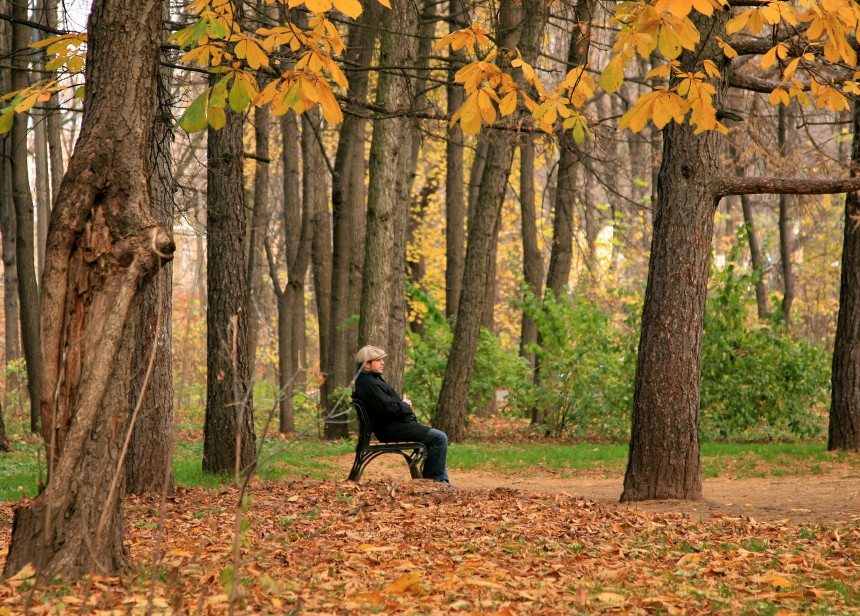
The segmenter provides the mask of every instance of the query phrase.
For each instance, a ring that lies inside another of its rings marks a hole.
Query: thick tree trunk
[[[337,400],[339,388],[347,387],[357,370],[353,362],[354,353],[358,350],[358,323],[348,321],[359,314],[364,257],[365,215],[366,189],[365,185],[366,165],[364,153],[366,122],[360,115],[347,115],[341,129],[334,165],[332,184],[333,246],[332,258],[331,319],[328,341],[327,365],[320,365],[326,376],[322,389],[322,401],[330,411]],[[358,67],[368,67],[372,61],[377,32],[375,26],[379,10],[368,4],[364,12],[355,23],[350,25],[346,57]],[[366,101],[369,84],[369,71],[357,71],[350,76],[349,97],[359,101]],[[348,435],[346,423],[326,423],[325,438],[342,438]]]
[[[128,437],[131,371],[143,284],[173,252],[173,242],[152,216],[147,157],[151,145],[154,91],[161,32],[161,4],[152,0],[96,0],[90,16],[86,98],[81,133],[52,214],[42,291],[42,350],[41,409],[44,434],[48,446],[49,480],[46,490],[32,502],[17,508],[4,575],[11,575],[29,562],[42,574],[74,578],[90,571],[112,576],[127,568],[123,541],[124,443]],[[125,26],[133,21],[137,26],[129,31]]]
[[[446,296],[445,307],[446,315],[450,318],[455,315],[461,293],[465,254],[466,230],[466,211],[464,177],[464,154],[463,135],[459,123],[449,130],[446,145],[446,176],[445,180],[446,218]],[[448,83],[446,87],[448,115],[453,115],[464,102],[465,96],[461,84],[454,83],[454,76],[459,67],[465,63],[465,54],[462,49],[451,52],[449,61],[453,64],[448,72]],[[468,16],[461,0],[449,0],[450,31],[465,28],[468,24]]]
[[[644,303],[634,391],[634,402],[629,457],[621,500],[676,499],[701,499],[701,474],[698,423],[702,333],[715,212],[719,199],[717,184],[721,162],[719,155],[719,135],[714,131],[695,136],[693,126],[671,123],[664,131],[663,157],[658,178],[658,197],[655,208],[648,279]],[[723,76],[715,85],[717,92],[714,102],[718,109],[724,95],[730,67],[714,42],[707,42],[697,55],[687,52],[680,57],[685,71],[695,62],[708,58],[716,62]],[[717,13],[712,19],[696,18],[701,31],[721,31],[728,15]]]
[[[543,290],[543,260],[538,245],[538,238],[535,197],[534,169],[535,161],[534,143],[532,137],[524,136],[520,145],[520,171],[521,175],[520,190],[521,222],[523,249],[523,270],[526,289],[535,299],[541,297]],[[520,355],[527,360],[531,371],[536,369],[536,353],[528,347],[538,341],[537,325],[531,317],[523,312],[521,324]]]
[[[132,372],[130,408],[141,405],[133,430],[126,463],[127,492],[137,494],[148,492],[172,493],[174,489],[173,458],[173,408],[172,331],[171,319],[172,307],[172,262],[168,262],[160,274],[145,283]],[[155,120],[153,128],[153,144],[150,155],[151,190],[154,214],[159,224],[171,230],[175,210],[171,147],[174,139],[172,128],[174,121],[169,108],[168,73],[162,69],[158,77]]]
[[[13,199],[15,214],[16,236],[16,259],[18,280],[21,333],[28,377],[28,390],[31,404],[30,427],[32,432],[39,432],[39,388],[40,368],[39,293],[36,270],[34,238],[34,207],[29,183],[27,137],[28,114],[24,113],[16,116],[11,130]],[[12,58],[12,88],[16,90],[26,88],[29,84],[27,57],[20,53]],[[22,23],[15,22],[12,29],[12,47],[16,50],[26,49],[29,43],[29,28]],[[28,18],[26,2],[12,2],[12,16],[25,22]]]
[[[400,174],[404,168],[403,160],[410,155],[411,119],[404,113],[375,122],[370,153],[366,247],[359,327],[359,345],[371,344],[385,349],[389,341],[390,307],[392,282],[396,260],[401,257],[396,251],[395,235],[406,233],[406,217],[397,215],[397,209],[409,207],[405,203],[399,202],[402,184]],[[406,0],[394,0],[392,10],[385,13],[380,45],[379,65],[384,66],[412,66],[416,61],[419,18],[417,7]],[[382,107],[407,112],[412,104],[410,78],[399,71],[383,71],[379,76],[375,103]]]
[[[220,131],[208,130],[207,250],[207,283],[208,299],[207,322],[207,401],[204,433],[203,470],[216,473],[240,472],[253,462],[255,455],[255,439],[248,345],[248,311],[249,307],[245,257],[246,219],[243,188],[243,166],[242,117],[228,110],[226,124]]]
[[[840,300],[832,367],[832,387],[830,417],[828,432],[828,450],[845,450],[860,451],[860,224],[860,194],[851,191],[846,197]],[[860,176],[860,103],[855,101],[853,112],[853,135],[851,157],[851,177]]]
[[[487,137],[489,144],[477,201],[470,218],[463,284],[453,341],[440,394],[434,426],[446,432],[451,441],[461,441],[465,436],[465,421],[469,387],[473,373],[487,283],[488,258],[493,245],[497,223],[500,216],[509,173],[518,136],[510,132]],[[511,1],[503,2],[500,9],[499,45],[511,49],[519,47],[525,60],[532,63],[536,58],[546,18],[546,4],[540,0],[526,0],[517,6]]]

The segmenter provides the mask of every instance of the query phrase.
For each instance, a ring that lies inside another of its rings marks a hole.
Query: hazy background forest
[[[568,137],[524,130],[509,176],[491,262],[491,277],[469,400],[469,414],[534,415],[553,434],[616,440],[628,439],[636,349],[649,254],[653,195],[661,154],[661,134],[651,124],[637,134],[617,129],[618,119],[647,85],[632,78],[616,93],[598,92],[584,107],[592,135],[578,144]],[[724,197],[717,210],[703,351],[702,432],[704,438],[769,439],[822,437],[826,431],[830,360],[837,313],[844,203],[841,195]],[[280,423],[287,430],[315,425],[327,406],[321,395],[338,396],[339,389],[321,390],[326,370],[320,361],[320,304],[349,303],[348,334],[338,352],[349,358],[358,346],[356,299],[331,296],[332,174],[344,125],[324,121],[317,111],[272,117],[260,107],[243,124],[247,283],[252,297],[250,328],[256,408],[275,408],[283,361],[290,365],[287,392],[297,413],[297,424]],[[464,138],[444,120],[451,57],[428,46],[448,32],[447,5],[426,5],[415,71],[424,87],[412,105],[414,168],[407,170],[408,206],[404,317],[390,317],[405,328],[403,388],[410,393],[423,420],[432,423],[452,336],[446,237],[447,218],[446,148],[463,143],[462,197],[466,208],[474,208],[490,131]],[[197,417],[206,404],[207,343],[206,232],[206,135],[177,129],[171,151],[172,228],[177,247],[172,266],[172,375],[176,413]],[[729,130],[721,164],[749,176],[839,177],[846,175],[850,154],[850,112],[768,105],[766,93],[734,91],[726,103]],[[41,269],[51,201],[77,135],[81,107],[72,87],[32,110],[27,138],[29,185],[35,210],[35,263]],[[3,406],[8,431],[19,432],[29,423],[25,367],[18,323],[18,282],[15,270],[11,175],[3,174]],[[571,217],[570,271],[557,295],[542,302],[559,208],[559,155],[564,150],[575,152],[577,165],[562,214]],[[578,16],[574,5],[554,2],[542,36],[538,70],[547,82],[562,74]],[[166,96],[175,119],[204,86],[206,75],[178,68],[178,49],[167,46]],[[35,41],[56,30],[83,31],[86,7],[63,4],[54,22],[50,1],[31,7],[26,19],[50,26],[47,31],[31,30]],[[603,67],[609,55],[611,6],[590,4],[589,65]],[[293,321],[290,351],[279,350],[278,296],[299,290],[299,303],[280,315]],[[369,118],[364,138],[366,155],[375,118],[371,104],[345,99],[347,117]],[[524,244],[538,267],[537,286],[525,282]],[[177,31],[190,16],[174,5],[165,25]],[[492,3],[464,7],[472,19],[492,15]],[[342,68],[351,81],[367,69],[350,60]],[[350,44],[367,24],[368,10],[350,33]],[[35,69],[42,56],[30,51],[23,56]],[[4,58],[16,57],[7,35]],[[310,233],[302,232],[310,211],[313,218]],[[80,74],[71,74],[65,84],[81,83]],[[378,73],[371,71],[368,87],[373,89]],[[61,71],[78,68],[68,58]],[[362,246],[360,234],[347,241]],[[0,13],[12,15],[8,1]],[[370,52],[351,45],[353,54]],[[350,20],[333,20],[345,29]]]

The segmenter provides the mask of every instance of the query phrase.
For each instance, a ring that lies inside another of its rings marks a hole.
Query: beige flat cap
[[[356,364],[364,364],[369,361],[372,361],[386,357],[387,355],[385,351],[377,347],[368,345],[362,348],[356,353],[355,358]]]

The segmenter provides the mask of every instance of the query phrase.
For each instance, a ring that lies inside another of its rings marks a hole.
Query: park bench
[[[358,482],[364,470],[371,461],[383,454],[393,453],[402,455],[407,462],[412,479],[422,479],[423,462],[427,454],[426,446],[419,442],[399,442],[383,443],[372,440],[372,434],[371,425],[365,409],[360,401],[353,399],[352,404],[358,417],[359,429],[355,459],[347,480]]]

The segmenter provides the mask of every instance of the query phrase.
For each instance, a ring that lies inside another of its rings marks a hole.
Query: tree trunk
[[[321,114],[315,109],[302,114],[303,206],[303,216],[309,219],[312,225],[312,236],[311,251],[319,337],[320,365],[328,365],[328,338],[331,328],[331,313],[333,300],[331,296],[332,264],[332,220],[327,204],[328,197],[326,188],[329,180],[327,173],[321,138]],[[302,273],[301,284],[297,282],[293,290],[295,294],[293,317],[295,324],[303,313],[300,309],[304,301],[304,276]],[[300,332],[294,329],[293,359],[296,369],[301,371],[299,350]],[[320,401],[323,412],[326,406]]]
[[[520,171],[521,175],[520,192],[521,219],[523,250],[523,269],[526,291],[536,298],[541,297],[543,281],[543,260],[538,245],[538,236],[536,216],[534,177],[535,155],[533,139],[529,136],[524,136],[520,144]],[[520,355],[528,361],[530,370],[534,372],[536,365],[536,356],[534,351],[528,348],[539,340],[537,326],[531,317],[523,312],[521,326]]]
[[[369,165],[367,232],[365,244],[365,264],[359,326],[359,345],[371,344],[383,348],[387,346],[389,337],[391,287],[397,258],[395,234],[405,235],[406,216],[397,216],[397,209],[407,207],[399,198],[398,182],[402,182],[403,159],[409,157],[412,120],[405,114],[412,102],[409,77],[399,72],[383,71],[379,76],[375,102],[378,106],[402,112],[390,118],[377,120],[374,125]],[[395,0],[390,11],[386,12],[381,36],[379,65],[384,66],[412,66],[416,60],[419,17],[416,6],[404,0]],[[397,229],[398,222],[404,226]]]
[[[171,321],[172,305],[172,262],[168,262],[160,274],[145,283],[132,372],[130,408],[141,405],[138,417],[133,429],[126,465],[127,493],[138,494],[147,492],[174,493],[173,454],[173,410],[172,329]],[[162,69],[158,76],[155,122],[153,128],[153,146],[150,153],[150,177],[155,180],[150,185],[154,214],[159,224],[168,229],[172,228],[173,215],[175,211],[172,146],[174,138],[172,127],[175,121],[170,112],[169,104],[168,73]]]
[[[263,286],[262,282],[263,266],[263,241],[266,236],[269,206],[269,144],[270,118],[269,107],[255,107],[254,114],[255,153],[254,171],[253,204],[249,236],[247,274],[250,299],[249,330],[248,341],[249,345],[248,356],[253,368],[256,364],[256,355],[261,321],[265,321],[262,298]]]
[[[279,394],[279,432],[286,434],[296,431],[292,393],[296,385],[298,369],[299,328],[304,328],[303,308],[304,298],[304,282],[310,259],[313,225],[312,216],[307,212],[303,213],[299,187],[301,176],[299,169],[299,144],[301,140],[295,114],[288,114],[282,119],[283,166],[284,170],[283,187],[284,210],[282,219],[283,239],[288,278],[286,288],[281,291],[276,267],[267,243],[267,255],[269,259],[269,270],[277,300],[278,322]]]
[[[235,472],[236,476],[253,462],[255,455],[255,436],[253,418],[253,404],[248,353],[248,294],[245,257],[246,219],[243,188],[243,166],[242,117],[227,109],[227,123],[220,131],[208,130],[207,253],[207,283],[208,299],[207,322],[207,400],[204,433],[203,470],[216,473]]]
[[[43,431],[48,447],[49,481],[46,490],[33,501],[16,509],[11,543],[4,574],[11,575],[30,562],[42,576],[58,575],[72,579],[93,571],[110,577],[126,569],[122,506],[124,490],[123,448],[131,420],[128,404],[142,285],[174,251],[173,242],[152,216],[147,157],[151,146],[155,79],[160,48],[161,4],[152,0],[96,0],[90,16],[87,86],[81,132],[52,213],[42,291],[42,354],[41,405]]]
[[[846,196],[840,299],[832,367],[832,385],[830,418],[828,432],[828,450],[845,450],[860,451],[860,224],[860,192],[849,192]],[[853,112],[853,133],[851,156],[851,177],[857,177],[860,173],[860,103],[855,101]]]
[[[759,273],[755,286],[755,291],[757,310],[759,320],[764,320],[768,313],[767,295],[765,290],[764,271],[760,245],[758,239],[751,200],[748,195],[742,195],[740,196],[746,234],[750,252],[750,258],[752,269]]]
[[[792,330],[791,309],[795,293],[794,274],[791,260],[793,251],[792,243],[792,232],[788,197],[784,194],[779,194],[779,216],[780,250],[784,291],[782,303],[782,314],[786,330]],[[786,152],[787,120],[784,107],[780,105],[778,115],[778,145],[780,156],[784,156]]]
[[[31,404],[30,427],[32,432],[39,432],[40,330],[39,293],[35,261],[34,232],[34,207],[30,189],[28,168],[27,129],[28,114],[22,113],[15,118],[11,131],[12,156],[11,160],[16,232],[16,257],[18,280],[21,333],[28,377],[28,390]],[[15,91],[29,86],[26,56],[19,53],[12,57],[12,87]],[[13,25],[12,46],[14,50],[26,49],[29,43],[29,29],[22,23],[16,21]],[[26,21],[28,16],[26,3],[12,1],[12,13],[14,18]]]
[[[10,447],[8,441],[6,433],[5,423],[3,417],[3,412],[2,403],[0,403],[0,451],[5,452],[10,451]]]
[[[10,392],[19,388],[22,384],[16,374],[8,370],[9,363],[21,357],[21,346],[19,329],[20,315],[16,255],[15,211],[12,195],[11,134],[0,135],[0,234],[2,241],[4,320],[4,372],[6,379],[4,390],[4,400],[8,402]],[[8,80],[0,79],[0,91],[7,91],[11,86]],[[0,77],[9,72],[0,70]],[[5,53],[0,48],[0,54]]]
[[[352,359],[358,348],[358,323],[349,319],[359,314],[364,260],[365,213],[366,189],[365,185],[366,165],[364,152],[366,128],[366,121],[359,115],[347,114],[341,127],[332,180],[333,247],[332,258],[331,318],[328,342],[327,365],[320,364],[326,376],[322,388],[322,400],[330,411],[337,400],[339,388],[347,387],[357,371]],[[368,67],[371,62],[378,32],[375,27],[380,11],[369,4],[357,22],[350,25],[346,58],[358,67]],[[359,101],[366,101],[369,84],[369,71],[357,71],[350,76],[349,97]],[[348,432],[346,423],[325,423],[325,438],[345,438]]]
[[[463,135],[459,123],[449,130],[446,145],[446,176],[445,180],[446,218],[446,300],[445,305],[446,315],[450,318],[455,315],[461,293],[465,254],[466,230],[466,205],[464,197],[464,154]],[[461,84],[454,83],[454,76],[459,67],[465,64],[465,52],[461,49],[451,52],[449,59],[452,65],[448,73],[448,83],[446,87],[448,115],[452,116],[463,103],[465,98],[464,92]],[[461,0],[449,0],[450,31],[465,28],[468,24],[468,16]]]
[[[676,499],[701,499],[701,474],[698,423],[702,333],[715,212],[719,199],[716,185],[721,167],[718,133],[709,131],[695,136],[693,126],[672,123],[664,129],[663,156],[658,180],[648,278],[644,303],[634,391],[634,403],[628,463],[621,500]],[[696,60],[713,59],[722,73],[722,78],[714,83],[717,91],[713,104],[719,108],[726,89],[730,66],[714,42],[706,42],[697,54],[686,52],[681,56],[682,70],[689,70]],[[721,31],[728,16],[718,12],[713,18],[695,17],[694,21],[701,31]]]
[[[8,370],[9,363],[21,357],[21,346],[19,328],[20,316],[16,256],[15,214],[12,193],[12,169],[11,165],[12,147],[11,134],[0,134],[0,235],[2,239],[3,285],[4,315],[4,345],[3,372],[6,376],[3,391],[3,399],[8,405],[9,393],[20,388],[21,380]],[[11,53],[11,24],[3,20],[0,24],[0,57],[8,57]],[[11,72],[8,68],[0,67],[0,92],[12,91]],[[8,0],[0,0],[0,12],[11,13]]]
[[[469,388],[474,367],[487,283],[488,258],[494,242],[495,230],[501,211],[514,151],[519,136],[508,132],[487,137],[489,144],[478,198],[470,218],[463,283],[454,336],[441,391],[434,427],[446,432],[451,441],[462,441],[465,435],[465,420]],[[546,4],[540,0],[526,0],[519,5],[507,0],[500,7],[499,45],[511,49],[519,47],[526,62],[532,62],[536,59],[546,17]]]

